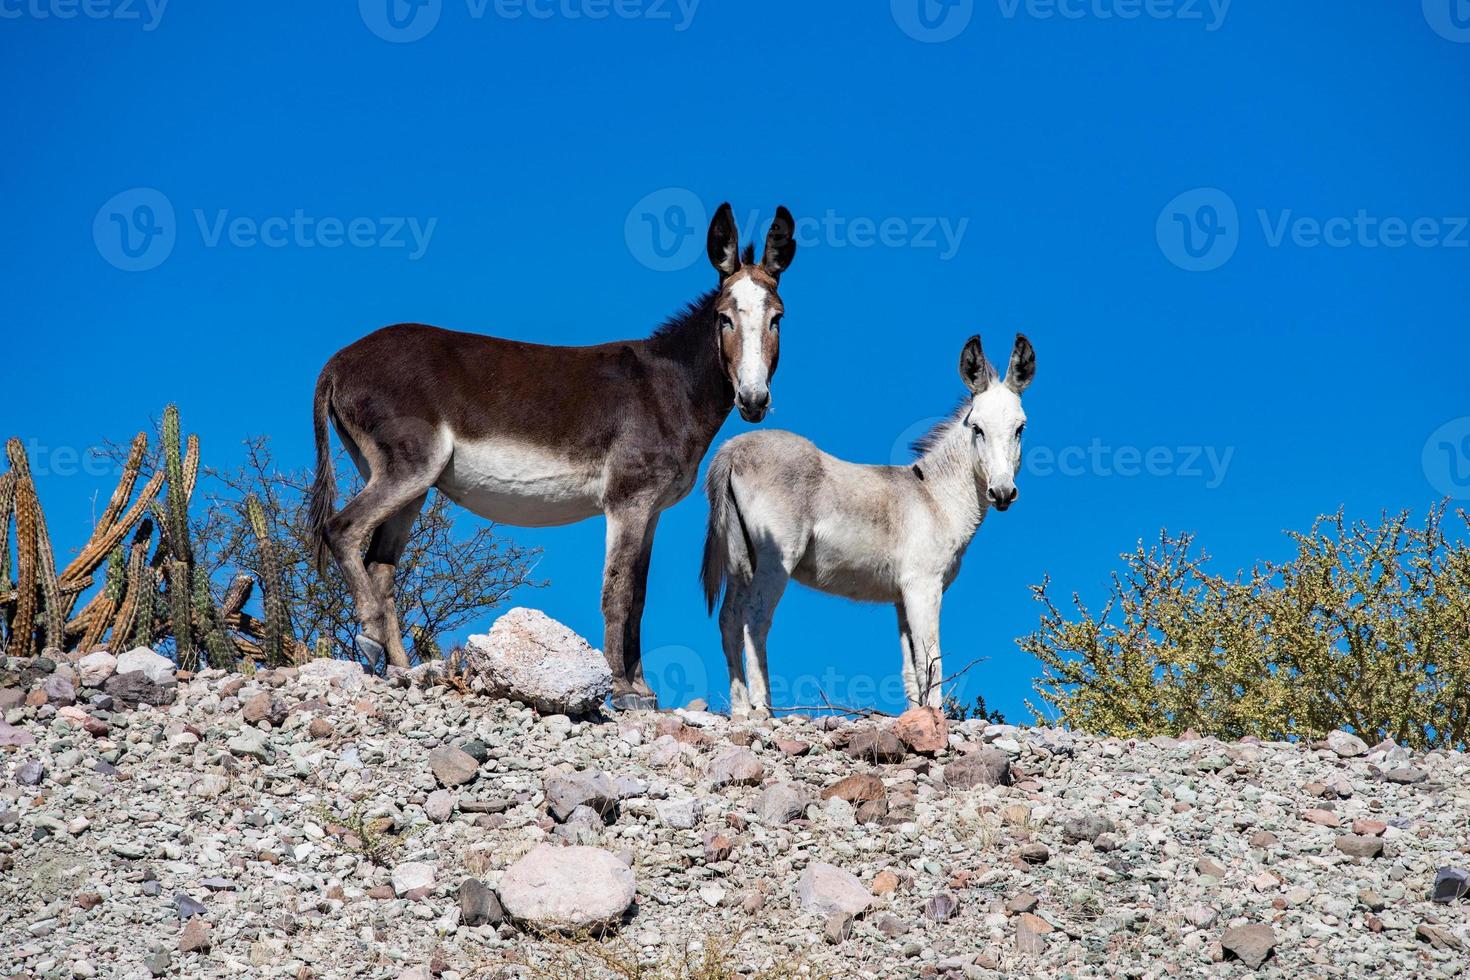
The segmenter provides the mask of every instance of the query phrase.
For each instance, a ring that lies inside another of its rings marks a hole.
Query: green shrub
[[[1039,720],[1117,736],[1176,735],[1187,729],[1227,739],[1250,735],[1266,739],[1317,738],[1336,728],[1349,728],[1371,743],[1386,736],[1413,747],[1464,747],[1470,734],[1470,550],[1446,530],[1446,508],[1432,508],[1421,526],[1411,526],[1409,514],[1387,515],[1377,524],[1346,522],[1341,514],[1319,518],[1308,533],[1290,533],[1297,555],[1282,564],[1265,563],[1229,578],[1211,572],[1190,535],[1161,535],[1157,545],[1124,555],[1124,569],[1113,576],[1107,602],[1096,615],[1074,594],[1071,619],[1053,602],[1046,582],[1032,590],[1045,609],[1039,629],[1017,643],[1041,661],[1044,675],[1035,685],[1045,710],[1028,705]]]

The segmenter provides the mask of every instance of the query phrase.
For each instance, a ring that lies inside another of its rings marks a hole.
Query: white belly
[[[582,464],[541,447],[500,439],[472,442],[455,440],[453,456],[436,486],[449,498],[482,517],[504,524],[526,527],[542,527],[569,524],[602,513],[603,474],[600,467]]]

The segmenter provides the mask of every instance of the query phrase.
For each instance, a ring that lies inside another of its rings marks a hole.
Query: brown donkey
[[[407,323],[383,328],[336,353],[324,367],[315,390],[314,422],[317,463],[311,514],[319,566],[330,550],[351,590],[362,631],[356,644],[369,661],[407,666],[393,592],[394,570],[431,487],[485,519],[532,528],[563,525],[605,513],[608,531],[601,605],[605,621],[604,649],[614,677],[613,704],[620,709],[657,707],[641,667],[640,630],[654,530],[660,513],[689,494],[706,450],[735,404],[746,421],[759,422],[768,412],[783,310],[777,283],[795,255],[794,221],[785,207],[778,209],[759,265],[748,247],[742,262],[733,211],[725,203],[709,225],[708,251],[720,283],[647,338],[583,347],[546,346]],[[328,431],[329,418],[366,482],[362,490],[334,515],[336,489]]]

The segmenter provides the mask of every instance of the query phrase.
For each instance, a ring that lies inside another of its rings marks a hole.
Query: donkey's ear
[[[962,351],[959,364],[960,376],[973,395],[977,395],[985,391],[989,385],[990,369],[982,349],[981,338],[977,335],[971,337],[966,343]]]
[[[720,206],[711,222],[708,233],[707,246],[709,258],[712,264],[720,273],[722,280],[734,274],[741,266],[739,254],[739,238],[733,211],[730,204],[726,202]]]
[[[768,233],[761,265],[773,278],[779,279],[782,273],[790,266],[796,251],[794,218],[784,206],[780,206]]]
[[[1034,348],[1028,338],[1018,332],[1008,368],[1005,383],[1008,388],[1019,395],[1032,383],[1036,372],[1036,360]]]

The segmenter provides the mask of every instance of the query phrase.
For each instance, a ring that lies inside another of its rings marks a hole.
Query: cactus
[[[191,566],[187,562],[172,558],[166,565],[165,586],[169,612],[170,630],[175,640],[175,652],[179,670],[198,670],[198,651],[192,626],[193,599]]]
[[[433,660],[443,660],[443,655],[435,637],[423,626],[415,625],[410,628],[410,632],[413,639],[413,651],[421,663]]]
[[[120,543],[108,556],[103,587],[99,593],[78,618],[84,631],[76,648],[83,652],[89,652],[100,643],[113,621],[124,599],[127,585],[127,553]]]
[[[9,547],[9,532],[11,515],[14,507],[15,491],[15,475],[13,471],[8,471],[0,476],[0,597],[13,588],[10,577],[11,565]]]
[[[262,579],[263,601],[265,611],[266,627],[262,646],[266,662],[273,667],[288,663],[287,649],[289,625],[284,593],[284,577],[264,509],[257,498],[252,495],[246,500],[247,515],[257,540],[259,559],[257,570]]]
[[[54,554],[42,511],[37,502],[36,515],[38,573],[43,599],[41,608],[46,648],[60,650],[64,647],[65,619],[62,601],[62,594],[57,573]],[[33,482],[30,489],[34,497],[35,490]]]
[[[189,540],[188,503],[191,486],[186,482],[184,458],[180,448],[180,422],[178,408],[170,404],[165,410],[162,425],[162,438],[167,489],[166,504],[162,509],[163,527],[169,550],[175,560],[187,564],[192,563],[192,548]]]
[[[108,555],[112,553],[147,512],[163,484],[164,475],[161,471],[153,474],[144,486],[137,499],[128,507],[128,501],[136,484],[147,448],[147,436],[141,432],[133,442],[123,473],[108,505],[95,525],[92,538],[60,575],[60,584],[67,594],[63,615],[69,615],[84,582]]]
[[[33,649],[37,609],[39,504],[29,477],[29,470],[23,447],[18,439],[13,438],[6,443],[15,485],[14,509],[16,528],[16,598],[8,650],[11,656],[31,656]]]
[[[202,638],[204,648],[208,655],[210,667],[227,669],[235,665],[239,657],[238,651],[220,621],[209,586],[208,575],[201,569],[196,567],[194,573],[194,613]]]
[[[323,636],[316,639],[313,652],[314,659],[332,659],[334,643],[330,637]]]

